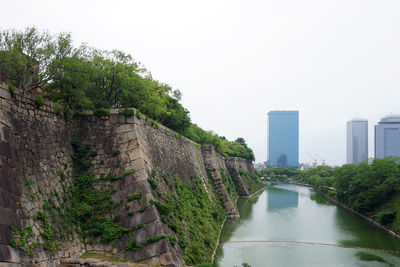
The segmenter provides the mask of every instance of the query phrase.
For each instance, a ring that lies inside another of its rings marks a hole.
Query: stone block
[[[10,127],[12,126],[11,123],[9,116],[6,112],[0,109],[0,121],[1,123]]]
[[[117,134],[133,131],[135,130],[135,125],[129,124],[124,124],[126,125],[122,125],[116,128],[115,131]]]
[[[138,124],[139,121],[136,116],[129,116],[131,117],[127,117],[126,122],[130,124]]]
[[[159,217],[157,212],[154,207],[148,207],[144,212],[140,213],[135,213],[133,216],[129,217],[128,225],[130,226],[134,226],[140,224],[146,224],[156,220],[159,220]]]
[[[3,88],[0,88],[0,98],[2,98],[10,100],[12,99],[11,94],[8,92],[9,91]]]
[[[0,267],[20,267],[24,266],[24,265],[16,263],[2,262],[0,262]]]
[[[0,207],[0,218],[2,218],[2,219],[1,223],[5,225],[17,227],[20,227],[20,219],[18,215],[16,214],[15,210],[8,209],[3,207]]]
[[[146,173],[145,169],[141,169],[141,170],[135,172],[134,177],[134,181],[136,182],[138,182],[142,181],[147,180],[148,176],[147,171]]]
[[[117,135],[117,143],[120,144],[127,142],[131,140],[137,139],[137,135],[136,131],[129,131],[131,132],[126,132],[118,134]]]
[[[9,102],[7,100],[3,99],[1,101],[1,105],[2,109],[6,112],[10,112],[11,111],[11,107]]]
[[[4,261],[12,263],[16,263],[20,262],[20,258],[19,257],[13,248],[7,245],[0,244],[0,261]]]
[[[133,161],[131,161],[131,169],[136,170],[134,171],[139,171],[145,168],[144,161],[140,158],[138,159],[137,159]]]
[[[171,252],[166,252],[168,253],[164,253],[160,255],[160,264],[164,266],[166,266],[170,265],[174,263],[173,259],[172,254]]]
[[[137,159],[142,158],[142,156],[141,149],[139,148],[135,148],[137,149],[131,150],[127,152],[130,160],[133,161]]]
[[[134,140],[133,140],[120,144],[119,148],[121,152],[122,151],[129,151],[135,149],[137,149],[139,146],[138,140],[136,139]]]
[[[144,264],[152,266],[158,266],[162,263],[160,263],[160,259],[157,255],[156,257],[153,257],[149,259],[147,259],[143,261],[141,261],[141,264]]]
[[[7,225],[0,224],[0,244],[9,244],[11,240],[12,236],[12,235],[11,231],[10,226],[5,226]]]
[[[126,116],[124,115],[111,115],[109,119],[110,122],[114,124],[121,123],[126,123]]]

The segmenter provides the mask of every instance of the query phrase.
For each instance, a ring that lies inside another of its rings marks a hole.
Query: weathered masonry
[[[193,186],[201,186],[208,192],[211,203],[217,199],[223,206],[228,217],[234,218],[240,216],[234,204],[236,199],[224,178],[225,173],[229,173],[233,179],[237,195],[247,196],[252,193],[248,181],[242,177],[243,173],[255,174],[252,163],[243,159],[222,157],[209,145],[199,145],[161,125],[156,127],[145,118],[120,114],[120,110],[114,108],[109,116],[102,117],[84,116],[66,121],[56,104],[46,100],[39,108],[35,103],[35,96],[17,93],[11,97],[4,83],[0,83],[0,266],[21,266],[25,263],[41,266],[56,266],[67,259],[77,258],[86,252],[97,252],[107,255],[111,255],[131,261],[138,261],[167,266],[184,264],[184,254],[178,243],[169,237],[176,237],[176,233],[163,221],[155,203],[171,193],[165,184],[172,183],[177,176],[186,184]],[[71,142],[74,137],[96,150],[91,157],[90,172],[96,177],[114,177],[115,179],[105,179],[100,185],[110,189],[112,201],[116,205],[111,216],[123,229],[130,229],[130,233],[124,233],[117,242],[105,243],[94,237],[83,238],[77,229],[71,226],[70,232],[63,237],[59,234],[66,229],[62,221],[70,189],[75,177],[74,163],[71,156],[75,153]],[[168,178],[154,191],[154,185],[149,182],[156,172],[168,173]],[[140,249],[127,250],[125,245],[129,242],[141,245]],[[140,191],[140,198],[126,199]]]

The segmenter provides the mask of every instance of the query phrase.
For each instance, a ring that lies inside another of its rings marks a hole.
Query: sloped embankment
[[[239,217],[234,203],[237,196],[246,196],[260,187],[260,181],[255,178],[252,163],[238,158],[227,159],[217,154],[212,146],[206,145],[201,146],[161,125],[147,119],[138,113],[123,115],[120,110],[112,110],[110,115],[102,117],[84,116],[67,121],[67,113],[60,112],[54,103],[45,102],[42,106],[35,104],[35,97],[30,95],[24,96],[16,94],[13,98],[4,88],[0,88],[0,145],[1,149],[0,168],[0,261],[10,266],[16,266],[24,262],[56,266],[64,259],[79,256],[86,252],[96,252],[123,259],[163,265],[179,265],[210,261],[224,216]]]

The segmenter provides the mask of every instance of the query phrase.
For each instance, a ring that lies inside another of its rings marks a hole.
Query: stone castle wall
[[[100,252],[121,257],[133,261],[144,261],[148,263],[168,266],[169,265],[183,265],[183,253],[177,244],[173,246],[165,239],[146,245],[142,250],[126,252],[124,245],[129,237],[125,236],[114,246],[101,244],[96,240],[86,240],[82,242],[74,233],[68,238],[59,240],[60,246],[55,254],[44,251],[42,244],[36,247],[31,257],[21,250],[11,247],[11,227],[22,228],[30,224],[35,237],[42,243],[43,224],[34,218],[48,199],[54,199],[56,207],[62,205],[65,190],[72,181],[73,171],[71,138],[76,137],[89,145],[99,153],[94,157],[91,171],[97,176],[111,174],[124,178],[107,183],[115,189],[112,197],[115,202],[125,201],[127,196],[140,190],[144,193],[142,198],[125,204],[135,213],[130,217],[125,206],[117,207],[115,211],[121,218],[119,224],[124,227],[132,227],[142,224],[146,226],[134,231],[134,237],[137,242],[142,242],[153,236],[174,235],[174,232],[161,222],[159,212],[149,200],[156,199],[148,181],[154,172],[165,172],[171,177],[178,176],[188,184],[194,184],[194,176],[201,179],[206,190],[211,186],[208,178],[211,178],[218,194],[224,205],[228,216],[235,219],[240,216],[234,205],[235,199],[230,198],[221,178],[220,170],[230,171],[239,186],[239,195],[248,196],[249,192],[240,177],[240,171],[255,173],[251,162],[235,158],[227,159],[218,154],[212,146],[208,145],[201,146],[161,125],[154,126],[146,119],[139,119],[135,116],[128,117],[119,114],[119,109],[111,110],[111,116],[101,118],[93,117],[77,119],[66,122],[62,115],[56,115],[55,104],[47,101],[39,109],[35,105],[35,96],[17,94],[12,98],[4,84],[0,84],[0,266],[18,266],[23,262],[30,262],[37,265],[56,266],[65,258],[78,257],[86,251]],[[118,151],[118,155],[112,157],[113,151]]]
[[[33,233],[41,238],[39,233],[43,231],[41,224],[34,220],[31,214],[35,214],[42,208],[44,201],[57,192],[56,202],[60,202],[64,187],[68,184],[68,180],[62,181],[59,174],[63,172],[67,178],[72,170],[70,138],[73,124],[65,121],[62,117],[55,114],[54,103],[47,102],[38,110],[35,105],[35,96],[24,96],[17,93],[13,98],[6,89],[4,84],[0,84],[0,194],[0,262],[19,263],[27,256],[25,252],[13,248],[9,245],[12,237],[11,227],[22,228],[31,224]],[[77,237],[71,242],[61,243],[60,252],[54,255],[47,254],[39,247],[30,259],[34,263],[44,262],[55,265],[58,258],[80,255],[85,249]]]

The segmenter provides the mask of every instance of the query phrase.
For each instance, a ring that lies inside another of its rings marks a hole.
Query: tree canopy
[[[289,177],[293,179],[300,180],[312,185],[361,213],[369,215],[374,214],[381,214],[377,217],[382,216],[382,220],[388,220],[388,216],[393,213],[388,212],[388,208],[398,207],[396,203],[392,205],[393,198],[398,199],[398,194],[400,194],[400,168],[399,159],[393,158],[387,158],[383,159],[375,159],[370,162],[364,162],[357,164],[348,164],[335,168],[328,166],[320,166],[306,170],[298,170],[282,168],[268,168],[260,171],[260,175],[265,176],[282,178],[284,179]],[[396,218],[400,221],[400,214]],[[397,230],[400,230],[400,223]]]
[[[189,111],[181,105],[181,92],[152,78],[151,73],[134,60],[132,56],[121,51],[115,50],[109,51],[96,49],[83,44],[78,47],[74,47],[70,33],[63,33],[56,35],[52,35],[46,31],[40,31],[32,26],[23,31],[11,30],[0,31],[0,71],[12,85],[24,91],[31,91],[35,89],[40,89],[46,97],[68,108],[78,111],[90,109],[124,108],[133,107],[155,120],[200,144],[211,144],[215,147],[217,152],[225,156],[233,156],[254,160],[254,155],[243,138],[238,138],[235,142],[227,140],[210,131],[206,131],[191,122]]]

